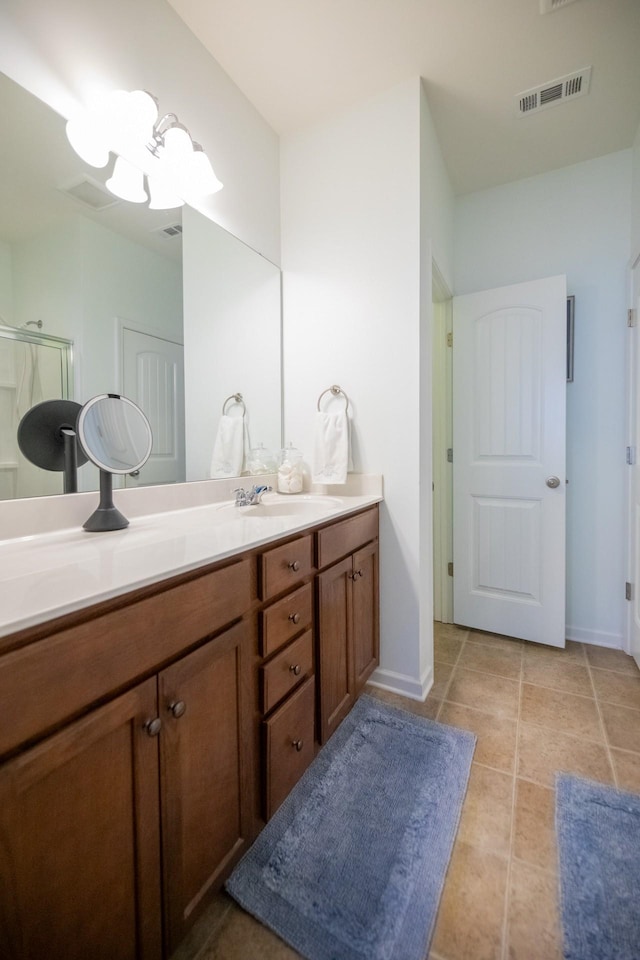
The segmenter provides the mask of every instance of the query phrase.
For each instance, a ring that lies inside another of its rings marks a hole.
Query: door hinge
[[[628,309],[627,324],[628,327],[635,327],[637,324],[637,311],[633,308]]]
[[[452,332],[448,332],[446,336],[446,344],[449,348],[453,346],[453,334]]]
[[[632,585],[630,582],[625,582],[625,598],[627,601],[631,601],[633,597],[632,594],[633,594]]]
[[[448,562],[447,567],[448,572],[448,576],[449,576],[453,577],[454,573],[454,566],[453,562]]]
[[[452,463],[453,461],[453,448],[447,448],[447,462]]]
[[[627,465],[634,465],[636,462],[636,446],[626,446],[626,461]]]

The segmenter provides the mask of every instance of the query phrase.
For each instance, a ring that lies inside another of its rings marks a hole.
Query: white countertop
[[[226,501],[133,517],[126,529],[104,533],[89,533],[78,527],[0,541],[0,637],[145,586],[235,555],[324,522],[329,522],[383,500],[380,491],[336,496],[333,491],[326,497],[310,496],[304,513],[284,516],[255,516],[255,508],[235,508]],[[272,502],[279,496],[268,494]]]

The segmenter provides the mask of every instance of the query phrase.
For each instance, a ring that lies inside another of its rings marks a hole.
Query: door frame
[[[433,373],[432,410],[433,552],[433,610],[434,620],[446,623],[453,623],[453,577],[448,574],[448,564],[453,561],[453,477],[452,464],[447,459],[447,449],[452,447],[453,441],[452,406],[453,394],[452,371],[452,350],[447,344],[447,335],[452,333],[452,295],[436,263],[432,259],[432,329]]]
[[[640,315],[640,273],[638,280],[638,295],[635,294],[634,271],[640,271],[640,249],[635,256],[630,259],[627,280],[627,294],[628,309],[636,311],[635,324],[627,327],[627,359],[626,382],[627,426],[627,443],[630,448],[635,449],[636,462],[640,449],[640,422],[637,415],[638,392],[640,388],[640,346],[638,342],[638,319]],[[634,612],[638,603],[637,592],[640,587],[640,572],[635,563],[636,550],[634,528],[635,521],[634,494],[634,479],[633,468],[627,471],[626,487],[627,536],[627,581],[631,586],[631,602],[627,602],[625,621],[624,648],[625,652],[636,657],[636,663],[640,657],[634,654]]]

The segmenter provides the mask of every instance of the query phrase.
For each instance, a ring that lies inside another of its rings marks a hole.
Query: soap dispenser
[[[291,444],[281,451],[280,462],[277,475],[277,486],[278,492],[288,494],[295,494],[303,492],[303,486],[304,466],[301,452]]]

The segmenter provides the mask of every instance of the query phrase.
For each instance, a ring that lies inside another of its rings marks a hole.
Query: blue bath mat
[[[475,735],[430,721],[363,695],[228,879],[227,888],[236,901],[309,960],[425,960],[468,780],[475,740]]]
[[[640,956],[640,796],[565,774],[558,774],[556,784],[556,825],[558,840],[562,917],[564,932],[565,960],[638,960]]]

